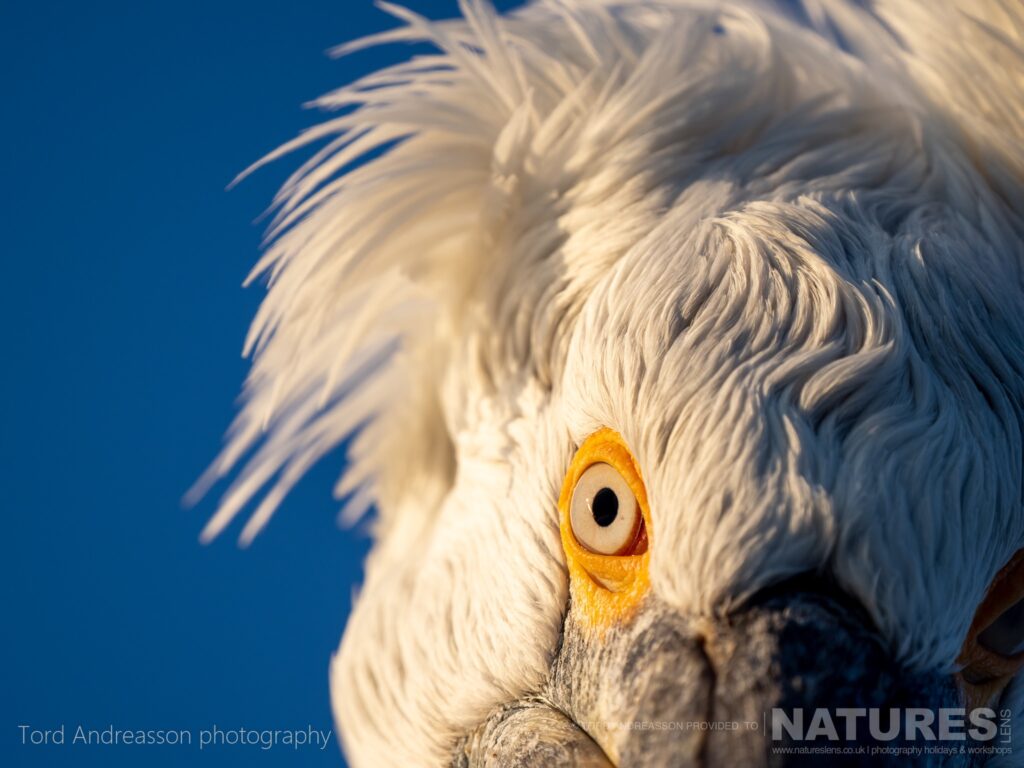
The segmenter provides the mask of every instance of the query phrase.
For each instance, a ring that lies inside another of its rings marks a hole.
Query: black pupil
[[[616,519],[618,512],[619,503],[616,493],[611,489],[606,487],[599,490],[595,496],[591,505],[591,509],[594,521],[601,527],[606,527],[612,524]]]

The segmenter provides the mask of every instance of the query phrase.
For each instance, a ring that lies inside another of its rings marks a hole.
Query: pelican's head
[[[1021,477],[1024,406],[1024,151],[1024,13],[1013,3],[795,2],[537,2],[506,18],[468,1],[465,20],[435,24],[393,7],[407,24],[384,40],[428,40],[439,49],[327,95],[321,105],[345,110],[298,141],[326,139],[325,148],[286,184],[262,271],[272,280],[249,343],[255,359],[242,413],[215,474],[259,446],[207,531],[213,535],[267,482],[272,486],[242,535],[250,539],[310,463],[356,432],[340,489],[352,515],[376,507],[375,549],[330,676],[337,719],[353,765],[785,765],[765,730],[774,712],[850,709],[1018,707],[1024,573],[1014,556],[1024,544]]]

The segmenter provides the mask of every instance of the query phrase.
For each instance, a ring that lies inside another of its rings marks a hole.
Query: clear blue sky
[[[297,159],[284,159],[228,193],[224,187],[239,170],[319,118],[300,103],[409,52],[398,47],[333,62],[322,53],[335,43],[393,26],[389,17],[362,0],[114,2],[42,2],[0,5],[3,301],[2,424],[0,434],[4,531],[0,554],[4,592],[1,765],[340,765],[335,743],[323,752],[236,746],[202,751],[171,747],[22,747],[20,725],[75,728],[275,728],[331,728],[326,665],[342,631],[368,543],[363,533],[337,529],[330,489],[343,460],[336,454],[310,474],[249,551],[236,548],[237,525],[209,547],[196,542],[214,501],[183,511],[180,497],[218,448],[248,363],[240,358],[242,339],[263,289],[239,287],[256,256],[262,227],[253,223]],[[408,5],[435,18],[454,14],[455,0],[412,0]]]

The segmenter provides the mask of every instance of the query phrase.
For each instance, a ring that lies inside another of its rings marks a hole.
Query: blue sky
[[[241,340],[263,292],[240,284],[257,255],[262,226],[254,222],[297,159],[282,160],[228,193],[224,188],[238,171],[319,118],[300,103],[409,52],[395,47],[333,62],[322,53],[333,44],[393,26],[391,19],[364,0],[261,2],[181,0],[162,3],[98,2],[5,3],[0,9],[0,69],[3,73],[2,190],[4,356],[0,440],[5,528],[1,554],[4,598],[1,763],[8,765],[293,765],[297,756],[287,748],[229,747],[201,751],[179,747],[21,746],[21,723],[44,730],[64,724],[68,743],[75,727],[148,729],[331,728],[326,665],[342,631],[369,541],[362,532],[338,530],[330,489],[343,460],[337,453],[312,472],[249,550],[235,547],[239,524],[206,548],[196,540],[214,500],[183,511],[180,498],[219,446],[248,364],[240,358]],[[326,751],[302,750],[302,765],[341,764],[334,740]],[[456,2],[414,0],[408,5],[433,17],[451,16]]]

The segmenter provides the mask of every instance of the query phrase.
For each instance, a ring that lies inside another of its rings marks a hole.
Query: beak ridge
[[[802,709],[809,719],[817,708],[865,708],[953,707],[960,703],[951,678],[908,672],[894,661],[863,612],[842,594],[806,588],[806,582],[791,582],[757,596],[739,611],[722,620],[693,622],[651,596],[632,621],[599,638],[574,625],[571,611],[546,697],[587,731],[615,764],[648,768],[695,765],[716,768],[821,764],[820,755],[786,752],[794,744],[773,739],[772,712],[792,713]],[[908,765],[907,757],[878,758],[830,760],[829,765]]]

